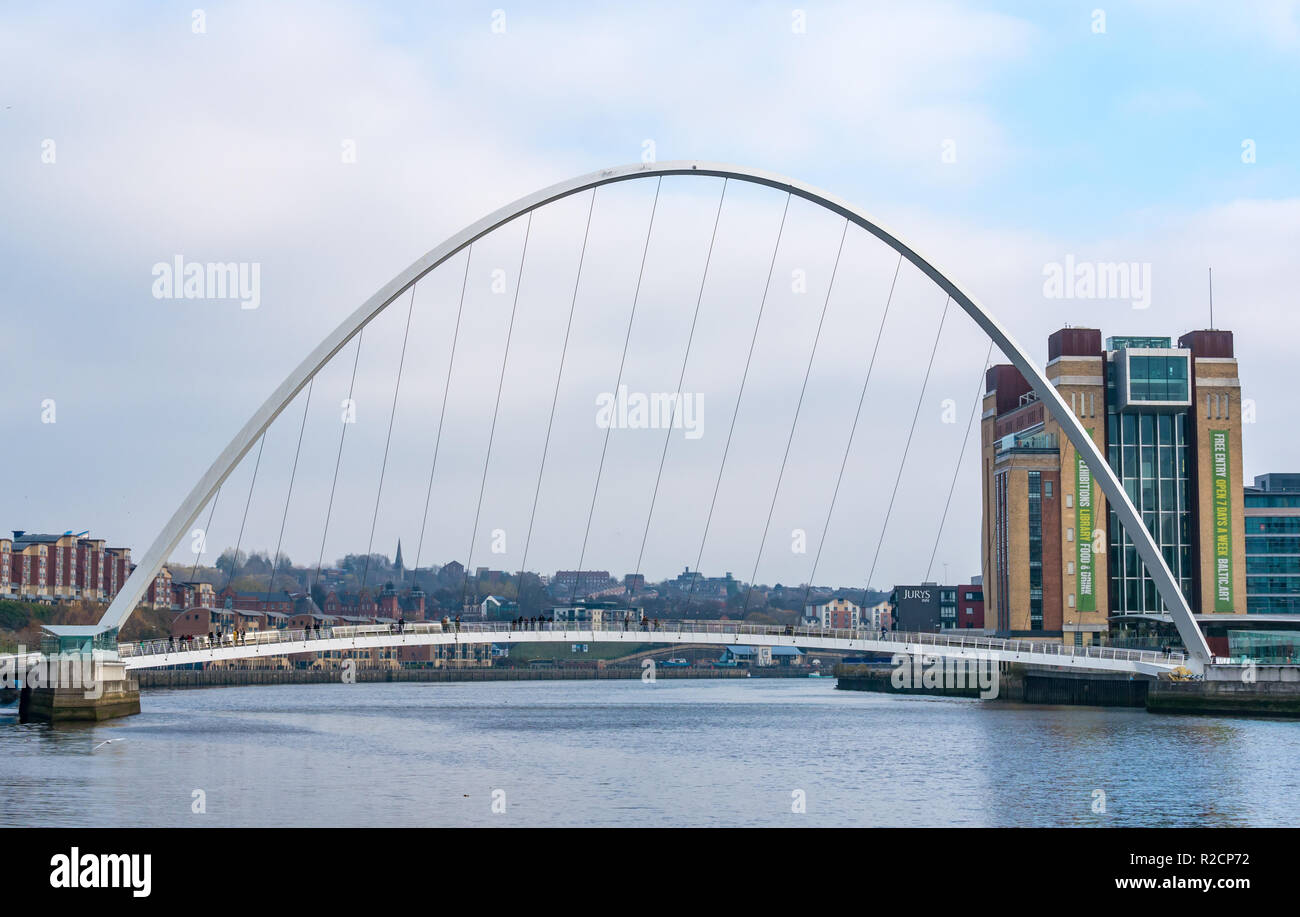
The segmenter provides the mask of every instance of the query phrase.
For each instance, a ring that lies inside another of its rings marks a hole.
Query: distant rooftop
[[[1270,473],[1262,475],[1256,475],[1253,489],[1266,492],[1293,493],[1300,492],[1300,473]]]

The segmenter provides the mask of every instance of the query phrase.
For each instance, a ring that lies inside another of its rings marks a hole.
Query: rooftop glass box
[[[1119,410],[1186,410],[1191,405],[1190,376],[1190,350],[1178,348],[1126,347],[1114,352],[1113,357],[1117,368],[1116,389]]]

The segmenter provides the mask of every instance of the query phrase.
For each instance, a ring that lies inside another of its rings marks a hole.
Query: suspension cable
[[[342,426],[329,500],[327,506],[327,512],[323,528],[321,545],[316,573],[313,584],[319,583],[323,561],[323,554],[326,542],[332,511],[341,459],[346,434],[349,424],[345,417]],[[357,334],[357,347],[347,397],[347,406],[349,410],[353,410],[353,398],[355,382],[361,347],[364,327]]]
[[[760,303],[738,392],[735,408],[731,420],[717,479],[715,485],[686,602],[686,608],[689,609],[696,583],[698,579],[699,567],[710,527],[736,423],[739,413],[753,354],[770,288],[775,264],[783,234],[792,194],[788,191],[771,258],[764,290]]]
[[[492,421],[490,429],[474,522],[468,551],[461,605],[463,610],[468,589],[470,568],[472,564],[473,549],[481,514],[481,510],[494,440],[511,341],[519,297],[522,286],[523,272],[531,229],[533,212],[529,211],[518,271],[516,285],[508,327]]]
[[[697,295],[697,300],[679,375],[673,405],[672,413],[666,430],[654,486],[638,556],[633,581],[639,576],[657,497],[669,444],[676,419],[679,401],[684,397],[683,391],[684,379],[700,311],[703,294],[707,280],[729,178],[724,177],[703,271]]]
[[[859,399],[838,473],[812,567],[806,586],[803,604],[806,609],[811,587],[816,575],[831,520],[864,404],[866,395],[876,360],[886,321],[891,305],[903,259],[900,253],[878,329],[867,371],[860,393]]]
[[[559,363],[544,443],[531,510],[516,589],[516,600],[518,604],[521,597],[523,580],[527,567],[527,562],[543,478],[566,358],[587,247],[597,189],[593,188],[582,243]]]
[[[370,533],[359,594],[365,590],[368,579],[368,572],[384,480],[402,375],[406,350],[414,304],[416,285],[412,283],[410,300],[396,378],[393,399],[390,411],[390,418],[386,438]]]
[[[651,237],[655,220],[662,183],[662,175],[657,181],[638,274],[617,376],[613,392],[616,399],[623,375],[633,327]],[[575,588],[581,585],[582,570],[600,485],[610,437],[614,424],[612,416],[606,430],[603,445],[582,543],[579,562],[575,574]]]
[[[975,399],[968,420],[968,424],[962,442],[955,468],[953,477],[944,507],[930,560],[927,566],[924,581],[929,581],[932,569],[952,499],[967,445],[969,441],[974,419],[982,402],[985,383],[985,374],[993,347],[991,339],[985,360],[982,365]]]
[[[419,539],[417,545],[416,561],[413,570],[413,583],[418,586],[419,563],[421,558],[422,546],[426,530],[432,488],[439,452],[458,338],[473,247],[472,243],[468,248],[449,360],[431,465]]]
[[[813,366],[835,280],[843,250],[849,224],[846,217],[824,301],[788,437],[757,554],[741,614],[747,613],[757,574],[788,458],[795,434],[802,405]]]
[[[923,401],[946,317],[951,303],[951,295],[946,297],[944,308],[936,334],[934,343],[918,400],[891,496],[870,571],[864,588],[862,605],[866,605],[866,599],[876,567],[901,478]]]
[[[309,408],[314,381],[314,375],[309,382],[299,434],[279,532],[276,545],[275,553],[272,559],[272,568],[264,604],[269,605],[270,597],[273,590],[287,517],[293,490]]]
[[[245,507],[231,565],[231,572],[227,579],[226,588],[230,587],[239,565],[238,557],[252,496],[260,466],[260,462],[265,444],[266,433],[264,430],[259,441],[259,447],[251,480]]]
[[[191,572],[190,581],[193,582],[197,573],[197,568],[203,555],[206,551],[207,539],[211,524],[215,511],[216,505],[221,493],[222,485],[218,488],[209,507],[209,514],[207,522],[205,526],[202,530],[202,548],[196,552],[196,559]]]

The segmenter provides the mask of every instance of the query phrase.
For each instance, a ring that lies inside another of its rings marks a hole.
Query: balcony
[[[1036,453],[1055,453],[1059,451],[1057,433],[1040,432],[1012,434],[1001,438],[998,442],[996,452],[1000,454],[1011,452]]]

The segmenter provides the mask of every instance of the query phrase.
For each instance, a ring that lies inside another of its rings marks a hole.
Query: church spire
[[[404,569],[400,537],[398,540],[394,565],[400,582],[404,575]]]

